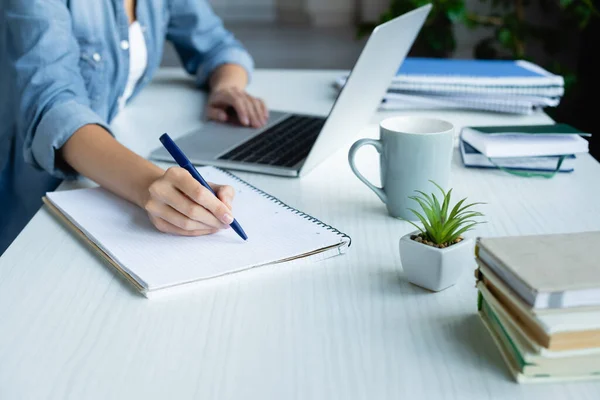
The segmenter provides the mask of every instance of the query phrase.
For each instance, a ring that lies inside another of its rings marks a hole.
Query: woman
[[[163,232],[189,236],[209,234],[228,227],[233,218],[231,208],[234,192],[231,187],[214,185],[218,200],[183,170],[175,167],[165,171],[127,149],[111,136],[109,124],[119,111],[149,82],[159,65],[165,38],[173,43],[187,71],[210,90],[207,109],[207,117],[224,123],[231,117],[230,108],[234,109],[241,124],[257,127],[264,125],[269,115],[264,103],[245,92],[253,64],[251,57],[225,28],[205,0],[137,0],[55,0],[0,0],[0,155],[0,205],[5,212],[0,216],[0,227],[6,238],[0,240],[0,255],[7,244],[6,233],[12,230],[15,235],[35,211],[44,192],[53,189],[61,179],[84,175],[107,189],[145,209],[156,228]]]

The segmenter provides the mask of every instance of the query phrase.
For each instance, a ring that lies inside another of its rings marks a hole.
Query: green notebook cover
[[[505,345],[507,351],[510,351],[520,371],[528,364],[523,357],[509,335],[504,328],[492,309],[483,296],[481,292],[478,292],[478,310],[484,314],[488,319],[491,325]]]
[[[480,133],[497,135],[506,134],[542,134],[547,135],[558,134],[577,134],[581,136],[591,136],[591,134],[582,132],[568,124],[554,124],[550,125],[534,125],[512,126],[495,126],[473,127],[468,127]]]

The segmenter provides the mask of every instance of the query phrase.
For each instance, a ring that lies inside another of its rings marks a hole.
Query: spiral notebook
[[[558,98],[551,98],[532,96],[486,96],[482,95],[472,96],[461,94],[457,95],[447,94],[420,94],[387,92],[379,109],[386,110],[423,109],[459,109],[476,110],[528,115],[540,108],[550,107],[554,107],[558,105],[560,101]]]
[[[160,233],[152,226],[143,210],[101,188],[71,190],[48,193],[44,201],[49,209],[90,245],[146,297],[172,291],[167,289],[189,287],[193,283],[261,266],[304,260],[319,260],[342,254],[351,245],[349,236],[322,222],[289,206],[229,173],[212,167],[205,167],[198,169],[206,180],[234,186],[236,192],[233,213],[248,235],[248,241],[241,240],[230,228],[213,235],[200,237],[182,237]]]
[[[426,93],[439,95],[456,93],[469,94],[521,95],[552,97],[561,97],[564,92],[564,81],[563,77],[551,73],[535,64],[522,60],[468,60],[454,59],[410,58],[405,59],[393,79],[389,89],[393,91]],[[348,74],[344,74],[337,79],[335,84],[339,89],[345,84]]]

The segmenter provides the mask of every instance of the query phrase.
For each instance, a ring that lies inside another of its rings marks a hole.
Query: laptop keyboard
[[[218,159],[223,160],[278,166],[291,167],[307,157],[325,122],[324,118],[300,116],[291,116],[237,147]]]

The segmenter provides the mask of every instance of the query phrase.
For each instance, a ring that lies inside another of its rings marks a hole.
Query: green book
[[[495,343],[512,375],[519,383],[540,382],[553,382],[587,380],[600,380],[600,359],[597,354],[545,358],[540,356],[534,361],[527,361],[522,354],[532,351],[525,346],[522,340],[515,336],[515,331],[510,328],[495,311],[492,305],[485,298],[484,294],[478,292],[478,309],[480,317]]]
[[[550,125],[529,125],[507,126],[493,126],[471,127],[469,128],[483,134],[498,135],[552,135],[575,134],[581,136],[591,136],[591,133],[585,133],[568,124],[554,124]]]

